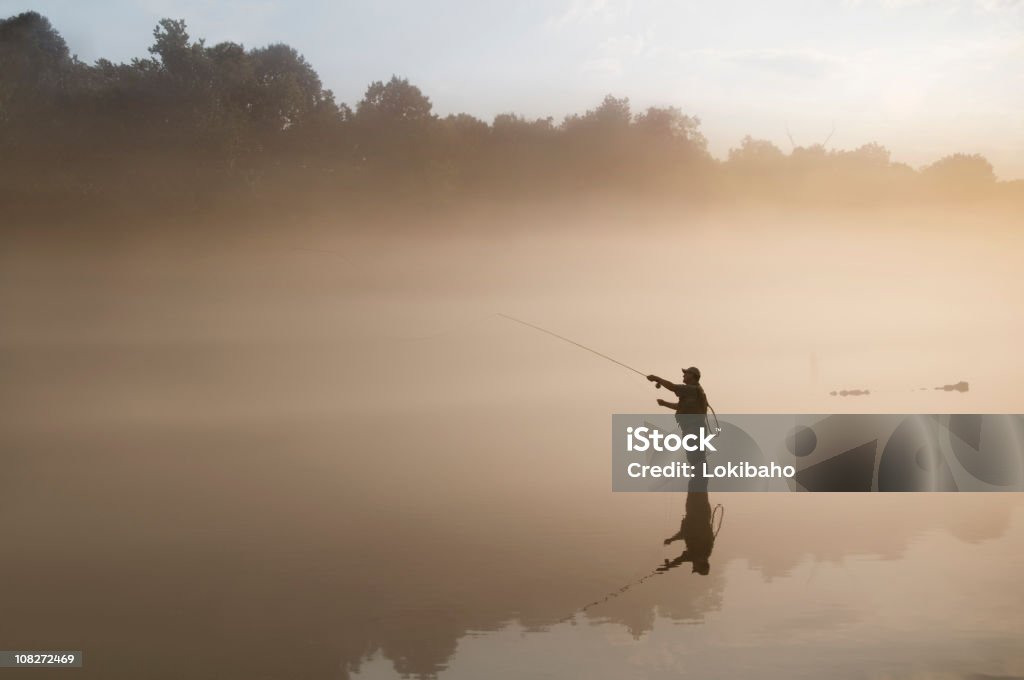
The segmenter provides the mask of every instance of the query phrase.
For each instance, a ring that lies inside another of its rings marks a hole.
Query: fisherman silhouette
[[[663,541],[665,546],[682,539],[686,547],[678,557],[670,561],[666,559],[663,565],[655,570],[662,573],[688,562],[692,563],[692,572],[707,576],[710,571],[709,559],[714,546],[715,536],[713,525],[713,514],[707,490],[709,480],[702,475],[697,475],[689,479],[684,515],[677,532]]]
[[[700,473],[691,477],[688,483],[684,514],[678,532],[664,541],[665,546],[682,539],[687,547],[680,556],[671,561],[667,560],[656,571],[663,572],[687,562],[693,563],[693,572],[706,576],[710,570],[709,557],[713,547],[715,536],[712,524],[712,511],[707,491],[709,480]],[[652,374],[647,376],[648,380],[674,393],[679,400],[675,403],[662,399],[657,400],[658,405],[675,410],[677,422],[683,435],[698,432],[701,426],[705,425],[709,404],[705,391],[700,384],[701,372],[697,367],[682,368],[683,384],[676,384]],[[707,455],[700,450],[686,453],[688,461],[698,471],[702,470]]]
[[[663,387],[673,392],[680,399],[676,404],[659,398],[656,402],[662,406],[674,409],[677,414],[696,415],[706,415],[708,410],[708,401],[703,388],[700,384],[701,372],[697,367],[682,368],[683,378],[683,384],[676,384],[652,374],[645,377],[650,381],[655,382],[658,387]]]
[[[659,398],[656,402],[661,406],[673,409],[676,414],[676,420],[682,435],[697,434],[701,426],[705,425],[709,404],[705,391],[700,384],[701,372],[697,367],[692,366],[682,370],[683,376],[683,383],[678,385],[653,374],[646,376],[648,380],[671,391],[679,398],[675,403]],[[698,462],[692,453],[688,452],[687,457],[690,465]]]

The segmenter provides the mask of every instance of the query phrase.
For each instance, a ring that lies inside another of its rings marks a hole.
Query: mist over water
[[[0,480],[0,524],[7,539],[0,574],[7,584],[0,636],[7,649],[83,649],[86,677],[460,677],[734,675],[811,677],[1024,675],[1021,569],[1024,550],[1024,502],[1018,494],[712,495],[727,511],[707,577],[674,568],[578,614],[579,609],[638,579],[679,552],[660,543],[679,526],[683,495],[610,493],[609,414],[654,411],[657,392],[632,372],[497,316],[504,312],[573,338],[641,370],[673,378],[681,366],[701,366],[710,401],[718,412],[1021,412],[1021,235],[1010,218],[961,212],[866,215],[640,211],[618,206],[568,219],[538,210],[475,216],[451,225],[345,226],[326,216],[283,229],[189,232],[70,247],[42,237],[13,240],[0,254],[3,474]],[[967,394],[919,390],[962,380],[972,385]],[[829,390],[871,388],[870,397],[830,397]]]

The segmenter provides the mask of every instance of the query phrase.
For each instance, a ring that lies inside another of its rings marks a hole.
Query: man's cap
[[[684,374],[688,373],[693,375],[699,380],[701,377],[701,372],[696,366],[692,366],[687,368],[682,369]]]

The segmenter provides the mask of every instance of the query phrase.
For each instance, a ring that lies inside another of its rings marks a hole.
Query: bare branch
[[[821,144],[821,147],[824,148],[827,144],[834,134],[836,127],[833,120],[831,131],[825,139]]]

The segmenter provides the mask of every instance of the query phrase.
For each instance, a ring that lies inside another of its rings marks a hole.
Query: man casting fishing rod
[[[648,380],[655,383],[657,387],[662,387],[673,392],[679,400],[675,403],[659,398],[656,402],[661,406],[673,409],[676,414],[676,420],[682,435],[699,433],[700,428],[708,423],[706,419],[709,406],[708,400],[703,388],[700,384],[701,372],[697,367],[692,366],[682,370],[683,376],[683,383],[678,385],[653,374],[646,376]],[[696,453],[687,452],[687,456],[689,464],[698,464],[703,462]]]
[[[711,509],[708,493],[708,480],[701,474],[690,479],[687,489],[686,509],[678,532],[663,541],[666,546],[677,540],[683,540],[687,548],[680,556],[671,562],[667,560],[652,573],[611,593],[603,599],[597,600],[583,607],[580,611],[585,611],[593,606],[598,605],[657,574],[662,573],[685,562],[692,562],[694,572],[705,575],[710,571],[709,559],[718,530],[713,527],[714,513]],[[714,412],[700,383],[701,373],[697,367],[692,366],[683,370],[683,384],[676,384],[652,374],[644,376],[650,381],[673,392],[678,398],[676,404],[662,399],[657,400],[658,405],[673,409],[676,414],[676,420],[683,434],[696,433],[705,423],[709,409]],[[607,360],[639,375],[644,375],[640,370],[557,333],[499,312],[499,316],[554,337]],[[707,460],[704,451],[697,450],[693,452],[687,451],[688,462],[695,466]]]
[[[653,374],[646,376],[648,380],[655,383],[659,387],[663,387],[673,392],[680,399],[676,404],[663,399],[658,399],[657,403],[662,406],[674,409],[677,415],[706,415],[708,410],[708,401],[704,389],[700,384],[701,372],[697,367],[682,368],[683,378],[683,384],[676,384]]]
[[[655,382],[657,387],[663,387],[673,392],[680,399],[676,404],[660,399],[656,400],[659,405],[674,409],[677,415],[677,421],[684,432],[695,431],[688,426],[705,423],[709,405],[705,392],[700,384],[701,372],[696,366],[682,369],[683,377],[683,385],[676,384],[652,374],[644,376],[650,381]],[[539,326],[499,312],[498,316],[534,329],[564,341],[640,375],[644,375],[640,370],[571,339]]]

